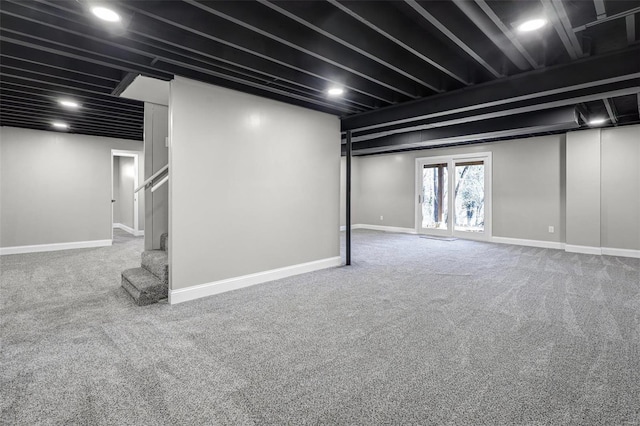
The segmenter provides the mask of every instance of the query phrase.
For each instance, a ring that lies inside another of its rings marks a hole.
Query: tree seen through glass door
[[[485,190],[484,185],[485,177],[484,164],[481,160],[476,162],[460,163],[456,163],[455,168],[455,192],[454,196],[455,204],[454,229],[459,231],[478,232],[484,232],[484,219],[485,213],[484,208]]]
[[[422,190],[423,197],[422,208],[422,228],[441,229],[447,230],[448,216],[448,171],[447,164],[434,164],[430,165],[425,165],[423,169]]]

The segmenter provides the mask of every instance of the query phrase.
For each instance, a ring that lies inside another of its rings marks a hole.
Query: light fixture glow
[[[120,15],[114,11],[105,7],[99,6],[94,6],[91,10],[94,15],[99,18],[106,21],[111,22],[119,22],[121,19]]]
[[[339,87],[331,87],[333,88],[329,88],[327,92],[329,96],[339,96],[343,94],[344,93],[344,89]]]
[[[70,108],[79,108],[80,105],[77,102],[69,100],[61,100],[59,101],[60,105]]]
[[[589,125],[593,126],[596,125],[604,124],[606,121],[606,119],[604,118],[594,118],[589,121]]]
[[[59,129],[65,129],[65,130],[69,128],[68,124],[61,122],[54,122],[53,121],[52,126]]]
[[[547,20],[542,18],[535,18],[537,19],[532,19],[524,22],[517,26],[517,30],[520,32],[529,32],[537,30],[543,27],[547,24]]]

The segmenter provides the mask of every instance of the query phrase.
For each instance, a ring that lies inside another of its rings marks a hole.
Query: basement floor
[[[173,306],[164,303],[143,307],[135,306],[120,285],[120,271],[138,265],[143,240],[134,238],[111,247],[1,257],[0,311],[2,332],[0,382],[0,423],[25,425],[44,424],[199,424],[232,425],[271,424],[639,424],[640,416],[640,259],[572,254],[561,251],[459,240],[442,241],[414,236],[360,230],[354,232],[353,266],[315,272]]]

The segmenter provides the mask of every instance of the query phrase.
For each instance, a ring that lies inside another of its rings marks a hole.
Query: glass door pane
[[[434,229],[445,230],[449,227],[447,226],[448,212],[448,168],[446,163],[441,164],[431,164],[423,166],[422,177],[422,229]]]
[[[455,207],[454,224],[454,230],[459,231],[473,232],[480,233],[485,231],[485,169],[483,161],[473,161],[469,162],[455,162],[455,174],[454,203]]]

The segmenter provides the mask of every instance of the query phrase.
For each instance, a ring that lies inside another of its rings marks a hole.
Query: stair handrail
[[[152,183],[152,181],[169,169],[169,165],[167,164],[143,182],[140,186],[135,189],[134,193],[136,193],[147,186]]]
[[[154,192],[161,186],[169,180],[169,176],[168,173],[165,177],[153,185],[151,189],[151,192]]]

